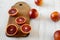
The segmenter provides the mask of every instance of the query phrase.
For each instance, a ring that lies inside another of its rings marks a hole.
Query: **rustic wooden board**
[[[17,2],[16,4],[11,7],[12,8],[16,8],[18,10],[18,14],[17,15],[12,17],[13,16],[9,16],[8,25],[11,24],[13,24],[16,25],[19,29],[21,25],[18,25],[15,21],[16,18],[20,16],[22,16],[26,18],[26,20],[25,24],[30,24],[30,20],[29,13],[30,8],[29,5],[24,2]],[[17,31],[19,32],[15,35],[16,37],[23,36],[28,36],[28,34],[24,34],[20,31]],[[9,36],[8,34],[7,36]]]

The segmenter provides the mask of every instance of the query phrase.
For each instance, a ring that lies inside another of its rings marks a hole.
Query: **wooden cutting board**
[[[15,21],[16,18],[20,16],[22,16],[26,18],[28,20],[24,23],[29,24],[30,24],[30,18],[28,12],[29,14],[30,9],[29,5],[27,3],[23,2],[17,2],[16,4],[11,7],[12,8],[16,8],[18,10],[18,14],[15,16],[9,16],[8,24],[6,25],[12,24],[16,25],[18,28],[22,25],[18,25]],[[20,31],[18,31],[18,33],[14,36],[19,37],[23,36],[27,36],[31,33],[27,34],[24,34]],[[6,35],[8,36],[7,33]]]

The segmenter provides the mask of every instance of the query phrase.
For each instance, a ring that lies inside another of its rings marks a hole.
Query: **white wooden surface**
[[[58,22],[54,23],[50,18],[50,14],[54,11],[60,11],[60,0],[43,0],[44,3],[43,6],[36,6],[34,2],[34,0],[0,0],[0,40],[54,40],[53,37],[53,35],[55,31],[60,29],[60,22]],[[8,19],[9,15],[8,16],[8,11],[12,5],[13,5],[17,2],[20,2],[18,1],[23,1],[29,4],[30,7],[33,8],[37,9],[39,13],[39,17],[36,19],[31,20],[31,24],[32,28],[31,35],[30,33],[29,37],[23,38],[25,37],[20,38],[16,38],[8,37],[5,35],[5,31]]]

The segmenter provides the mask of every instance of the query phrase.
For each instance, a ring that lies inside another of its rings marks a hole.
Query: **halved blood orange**
[[[26,22],[26,18],[22,16],[20,16],[16,18],[15,21],[17,24],[22,24]]]
[[[26,34],[30,33],[31,29],[31,26],[28,24],[23,24],[20,28],[20,29],[22,33]]]
[[[8,36],[13,36],[18,32],[18,28],[15,26],[17,25],[11,24],[7,26],[6,33]]]
[[[14,16],[17,15],[18,11],[16,8],[11,8],[8,12],[10,16]]]
[[[51,19],[55,22],[57,22],[59,19],[59,13],[56,11],[51,14]]]

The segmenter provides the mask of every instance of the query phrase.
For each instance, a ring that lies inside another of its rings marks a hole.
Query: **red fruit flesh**
[[[21,31],[24,33],[29,33],[31,29],[31,27],[27,24],[25,24],[21,26]]]
[[[10,34],[15,34],[17,29],[14,25],[11,25],[7,27],[7,33]]]
[[[35,4],[39,6],[42,5],[42,0],[35,0]]]
[[[25,32],[29,32],[31,28],[27,25],[24,25],[22,28],[23,31]]]
[[[54,40],[60,40],[60,30],[59,30],[55,32],[54,35]]]
[[[36,18],[38,15],[38,13],[36,9],[31,9],[29,13],[30,18]]]
[[[53,12],[51,15],[51,19],[55,22],[57,22],[59,19],[59,13],[57,12]]]
[[[10,15],[11,16],[15,16],[17,14],[17,10],[13,8],[8,11],[8,12]]]
[[[18,24],[22,24],[26,22],[26,18],[21,16],[22,17],[17,17],[16,20],[17,25]]]

